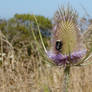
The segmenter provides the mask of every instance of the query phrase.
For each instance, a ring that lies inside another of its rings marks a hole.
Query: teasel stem
[[[44,49],[45,53],[47,53],[47,51],[43,41],[42,36],[40,30],[36,17],[33,15],[34,18],[37,25],[38,30],[41,42]]]
[[[0,30],[0,34],[1,46],[1,58],[3,62],[3,54],[2,56],[3,52],[3,39],[2,41],[3,37],[2,39],[2,34]]]
[[[50,65],[56,66],[56,64],[55,63],[51,62],[47,56],[47,52],[40,30],[36,17],[33,14],[34,19],[37,25],[37,29],[38,29],[39,35],[40,36],[40,39],[42,46],[43,47],[44,51],[40,48],[40,45],[38,41],[36,36],[34,30],[33,30],[32,25],[30,26],[31,27],[32,34],[34,39],[36,43],[36,44],[38,46],[38,49],[42,57],[43,57],[45,63],[49,63]],[[33,46],[32,47],[33,48]],[[44,53],[45,52],[45,53]]]
[[[64,70],[64,81],[63,88],[63,92],[69,92],[68,89],[69,89],[69,85],[70,73],[70,66],[66,66]]]

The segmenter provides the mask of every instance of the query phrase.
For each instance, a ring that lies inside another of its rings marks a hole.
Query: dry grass
[[[8,41],[7,39],[6,39],[1,35],[0,34],[1,40],[2,45],[1,43],[0,47],[1,45],[1,53],[3,53],[3,49],[4,45],[6,46],[7,43],[7,47],[8,48],[9,48],[6,54],[6,56],[1,56],[0,58],[3,58],[3,60],[1,59],[3,61],[0,61],[1,62],[0,69],[0,92],[62,92],[63,78],[63,68],[54,66],[51,66],[47,64],[42,63],[43,60],[42,57],[37,57],[40,55],[33,55],[33,53],[30,57],[26,57],[24,53],[25,58],[21,57],[21,54],[23,54],[23,52],[17,55],[15,54],[12,46]],[[71,68],[70,81],[70,87],[69,92],[92,92],[92,65],[87,65],[89,66],[77,67],[78,68],[74,67]],[[6,44],[5,45],[4,41],[6,42]],[[6,40],[2,40],[4,39]],[[91,62],[91,59],[90,60]]]
[[[5,62],[1,67],[0,70],[0,91],[3,92],[62,92],[61,89],[62,91],[63,79],[63,69],[60,69],[56,67],[49,67],[43,66],[37,67],[37,66],[33,61],[33,65],[32,64],[32,58],[31,60],[23,62],[18,61],[14,63],[14,67],[13,68],[11,64],[7,64],[6,66]],[[92,92],[92,65],[90,65],[88,66],[76,68],[72,68],[71,71],[70,87],[70,91],[68,92]],[[46,91],[46,90],[50,90],[51,91]],[[32,71],[33,66],[34,67],[34,68]]]

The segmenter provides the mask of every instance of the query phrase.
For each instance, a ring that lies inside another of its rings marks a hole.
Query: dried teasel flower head
[[[55,53],[57,53],[61,51],[62,54],[70,55],[68,54],[78,50],[79,48],[81,39],[80,38],[80,31],[77,24],[77,19],[78,15],[77,15],[76,11],[75,11],[71,8],[70,7],[64,8],[64,7],[60,9],[56,12],[55,17],[55,23],[54,27],[52,31],[52,41],[51,39],[52,47],[52,51]],[[59,49],[56,48],[58,47]]]
[[[75,63],[79,61],[86,53],[87,50],[83,48],[82,43],[80,32],[77,22],[77,18],[78,16],[76,12],[71,8],[70,7],[64,8],[64,7],[60,9],[56,13],[57,16],[55,16],[55,24],[52,31],[51,46],[51,50],[47,53],[49,57],[50,58],[58,65],[62,65],[62,64],[64,65],[68,63]]]

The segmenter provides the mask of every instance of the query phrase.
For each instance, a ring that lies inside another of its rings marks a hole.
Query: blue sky
[[[58,8],[58,6],[63,5],[67,5],[68,1],[72,6],[73,7],[78,11],[78,12],[80,16],[86,15],[85,14],[85,13],[81,6],[85,7],[85,8],[90,15],[92,16],[92,0],[0,0],[0,18],[7,18],[5,19],[12,17],[13,17],[14,14],[19,13],[19,14],[26,13],[30,13],[39,14],[47,17],[52,18],[55,12]]]

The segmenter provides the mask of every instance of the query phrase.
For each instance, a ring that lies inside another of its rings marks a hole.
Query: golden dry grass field
[[[43,61],[44,61],[42,57],[36,52],[29,56],[26,55],[26,51],[23,49],[18,51],[18,55],[16,55],[12,49],[12,44],[10,48],[10,43],[5,39],[7,44],[9,44],[8,46],[4,45],[8,48],[7,54],[2,56],[2,54],[0,60],[1,60],[0,67],[0,92],[64,92],[62,91],[63,89],[63,68],[55,66],[51,66],[47,64],[44,64]],[[92,65],[86,65],[88,66],[76,67],[72,67],[70,73],[69,88],[69,92],[92,92]],[[5,41],[1,39],[1,50],[3,53],[4,42],[2,41]],[[89,60],[91,63],[92,59]],[[3,38],[2,35],[1,38]],[[36,51],[36,49],[33,50]]]

